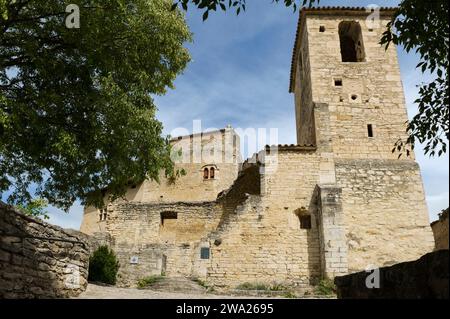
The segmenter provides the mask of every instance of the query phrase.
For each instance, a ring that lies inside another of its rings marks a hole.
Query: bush
[[[100,246],[93,254],[90,258],[89,263],[89,268],[88,281],[93,282],[97,282],[114,285],[116,282],[117,273],[119,268],[119,264],[117,260],[116,256],[113,251],[106,246]]]

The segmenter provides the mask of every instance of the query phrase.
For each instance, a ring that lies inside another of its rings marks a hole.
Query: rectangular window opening
[[[334,85],[337,86],[343,86],[343,84],[342,79],[335,79],[334,81]]]
[[[300,217],[299,215],[300,223],[300,228],[303,229],[311,229],[311,215],[301,215]]]
[[[368,133],[368,137],[374,137],[373,130],[373,126],[372,124],[368,124],[367,127]]]
[[[177,218],[177,213],[175,212],[165,212],[161,213],[161,224],[163,227],[165,223],[170,220],[176,220]]]
[[[203,259],[209,259],[210,257],[210,248],[206,247],[202,247],[200,251],[200,258]]]

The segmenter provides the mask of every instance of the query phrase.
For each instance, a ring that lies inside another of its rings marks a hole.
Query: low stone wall
[[[89,254],[89,245],[87,236],[76,231],[63,229],[28,216],[3,203],[0,203],[0,299],[9,298],[63,298],[77,296],[86,289],[87,285]]]
[[[384,267],[379,269],[379,288],[367,288],[366,283],[366,279],[372,284],[378,283],[374,278],[375,272],[361,272],[335,278],[338,298],[345,299],[353,298],[358,299],[374,298],[383,299],[419,299],[428,298],[449,299],[449,250],[441,250],[424,255],[416,261],[402,263],[389,267]]]

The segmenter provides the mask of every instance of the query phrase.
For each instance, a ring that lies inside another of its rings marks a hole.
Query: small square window
[[[210,257],[210,248],[206,247],[202,247],[200,251],[200,258],[203,259],[209,259]]]
[[[311,216],[309,215],[301,215],[303,216],[299,216],[300,222],[300,228],[303,229],[311,229]]]
[[[325,30],[325,26],[320,26],[319,29],[320,32],[325,32],[326,28]]]
[[[343,86],[343,84],[342,79],[335,79],[334,81],[334,85],[337,86]]]

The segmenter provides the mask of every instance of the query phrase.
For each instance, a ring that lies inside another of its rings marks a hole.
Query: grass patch
[[[254,283],[246,282],[237,286],[236,289],[241,290],[250,290],[267,291],[271,291],[275,292],[280,291],[285,291],[289,289],[285,286],[277,283],[270,285],[262,283]]]
[[[149,276],[141,279],[137,282],[137,286],[139,289],[143,289],[147,287],[149,287],[160,281],[164,279],[165,277],[161,275],[155,275],[153,276]]]
[[[270,287],[264,284],[260,283],[253,283],[245,282],[247,283],[243,283],[237,286],[236,289],[243,290],[253,290],[268,291]]]
[[[318,295],[332,295],[336,294],[336,287],[333,281],[329,279],[324,279],[319,282],[319,283],[315,288],[314,292]]]
[[[284,294],[283,293],[283,298],[296,299],[297,297],[298,296],[293,293],[289,291],[287,292]]]

